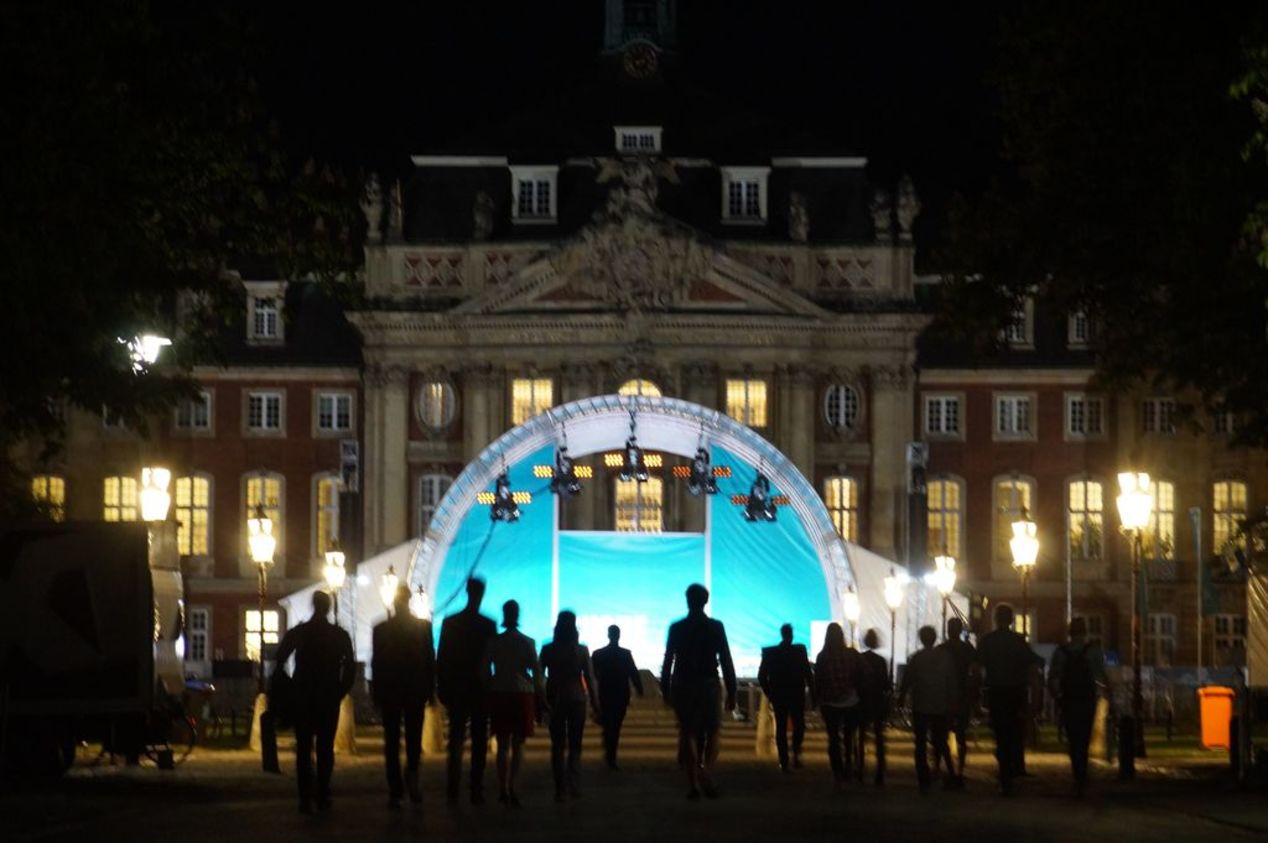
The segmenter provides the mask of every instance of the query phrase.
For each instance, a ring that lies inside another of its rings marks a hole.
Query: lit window
[[[946,478],[938,478],[927,482],[927,505],[928,551],[932,556],[943,552],[958,559],[961,555],[960,544],[962,509],[962,484],[957,480]]]
[[[1099,560],[1103,553],[1104,517],[1103,486],[1099,481],[1080,479],[1070,481],[1067,488],[1068,506],[1067,516],[1068,544],[1072,559]]]
[[[352,395],[348,393],[319,393],[317,398],[318,430],[324,432],[346,432],[352,429]]]
[[[1218,409],[1213,412],[1212,419],[1213,433],[1220,435],[1233,435],[1236,431],[1236,414],[1223,409]]]
[[[189,662],[205,663],[209,661],[211,625],[210,610],[204,607],[192,607],[187,610],[185,634],[186,640],[186,647],[185,660]]]
[[[103,480],[103,520],[108,522],[127,521],[135,521],[139,518],[138,499],[138,482],[135,477],[125,476],[109,476]]]
[[[211,395],[209,391],[202,391],[198,397],[186,399],[177,404],[175,412],[175,425],[178,430],[209,430],[211,426]]]
[[[185,477],[178,477],[175,482],[174,497],[175,517],[178,523],[177,540],[179,554],[189,556],[201,556],[209,554],[209,534],[211,501],[209,478],[202,476],[194,475]]]
[[[249,392],[247,398],[247,426],[250,431],[279,431],[281,427],[281,417],[282,395],[277,392]]]
[[[523,378],[512,380],[512,423],[516,425],[522,424],[553,406],[553,381],[549,378]]]
[[[996,399],[996,433],[999,438],[1033,438],[1033,404],[1031,396],[1021,395],[998,395]]]
[[[446,382],[435,381],[423,383],[420,387],[417,400],[417,411],[421,425],[434,431],[443,430],[451,424],[455,415],[455,392],[452,386]]]
[[[1150,525],[1143,539],[1143,551],[1146,558],[1169,560],[1174,558],[1175,544],[1175,498],[1174,483],[1154,480],[1151,485],[1154,500],[1150,518]]]
[[[1102,398],[1073,393],[1066,395],[1066,432],[1071,437],[1096,437],[1104,434],[1104,403]]]
[[[556,192],[558,167],[512,167],[513,215],[515,220],[525,222],[553,222],[556,216]]]
[[[925,397],[925,430],[928,435],[958,436],[961,432],[961,423],[960,400],[958,396],[930,395]]]
[[[829,427],[836,430],[854,430],[858,421],[861,403],[858,391],[853,386],[842,384],[835,384],[826,388],[824,396],[824,418]]]
[[[1033,641],[1032,632],[1036,627],[1036,610],[1030,609],[1024,613],[1019,608],[1015,612],[1013,630],[1027,637],[1029,639]]]
[[[647,154],[659,152],[661,148],[661,126],[616,126],[615,130],[617,150],[623,153],[632,154]]]
[[[51,520],[58,522],[65,521],[65,479],[59,476],[47,475],[37,475],[32,478],[31,488],[33,500],[38,503]]]
[[[658,397],[662,395],[660,388],[652,381],[644,379],[633,379],[622,384],[618,391],[618,395],[629,396],[647,396]]]
[[[1155,667],[1170,667],[1173,663],[1177,633],[1176,615],[1167,613],[1150,613],[1147,617],[1143,645],[1145,662]]]
[[[1175,417],[1176,403],[1174,399],[1168,398],[1151,398],[1142,402],[1142,429],[1144,433],[1174,434],[1175,430]]]
[[[765,188],[770,168],[755,167],[757,168],[723,168],[723,218],[732,221],[763,221],[766,217],[766,203]]]
[[[640,483],[636,480],[623,481],[618,478],[615,482],[615,528],[617,532],[661,533],[663,529],[663,483],[660,477],[650,477],[646,482]]]
[[[246,493],[246,519],[255,518],[257,505],[262,505],[266,515],[273,523],[272,533],[277,541],[277,550],[280,551],[283,535],[281,511],[282,503],[282,481],[280,476],[275,474],[254,474],[247,477],[245,489]],[[243,526],[244,543],[249,533],[244,519]]]
[[[995,545],[995,559],[1011,563],[1012,557],[1010,542],[1013,534],[1011,525],[1025,512],[1033,517],[1034,489],[1034,481],[1016,476],[996,478],[994,485]]]
[[[728,379],[725,384],[726,392],[726,411],[729,416],[752,428],[764,428],[767,424],[767,386],[765,380],[755,379]]]
[[[279,335],[279,311],[277,298],[251,298],[252,307],[251,336],[255,339],[277,339]]]
[[[1083,615],[1075,613],[1071,615],[1073,620],[1083,619],[1087,632],[1086,639],[1090,644],[1094,644],[1099,647],[1104,647],[1104,619],[1102,615],[1097,614]]]
[[[244,620],[244,648],[248,661],[260,661],[261,623],[261,613],[257,610],[246,610]],[[275,610],[265,610],[263,614],[263,642],[265,646],[276,645],[279,641],[279,613]]]
[[[425,534],[431,522],[440,503],[452,484],[452,478],[446,475],[438,474],[427,474],[419,477],[418,482],[417,515],[417,533],[420,537]]]
[[[1079,310],[1069,314],[1068,319],[1068,345],[1075,348],[1088,346],[1091,335],[1091,322],[1086,312]]]
[[[1245,537],[1240,533],[1241,527],[1247,516],[1247,487],[1245,483],[1237,481],[1220,481],[1213,484],[1213,548],[1216,554],[1223,554],[1235,548],[1244,547]]]
[[[1212,617],[1213,643],[1217,666],[1225,666],[1234,663],[1234,653],[1239,651],[1244,652],[1246,644],[1247,625],[1245,616],[1228,614],[1217,614]]]
[[[314,548],[314,556],[323,561],[325,553],[333,547],[338,538],[339,532],[340,492],[341,486],[339,476],[332,474],[319,477],[316,484],[316,508]]]
[[[854,479],[842,476],[826,478],[824,485],[824,500],[830,516],[840,536],[847,541],[857,542],[859,534],[858,485]]]

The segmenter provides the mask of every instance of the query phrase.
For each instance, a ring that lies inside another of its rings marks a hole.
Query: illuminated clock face
[[[644,79],[653,75],[657,71],[658,59],[656,52],[652,47],[645,45],[639,45],[629,48],[624,55],[624,69],[631,78]]]

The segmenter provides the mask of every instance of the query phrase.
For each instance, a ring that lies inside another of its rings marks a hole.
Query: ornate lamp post
[[[431,615],[431,610],[430,601],[422,585],[419,585],[415,594],[412,595],[409,601],[409,611],[415,618],[422,619],[429,619]]]
[[[905,587],[903,579],[896,574],[895,569],[891,567],[890,575],[885,578],[883,586],[884,598],[891,615],[891,643],[890,680],[892,685],[895,679],[896,669],[896,613],[903,603]]]
[[[379,595],[390,616],[394,604],[394,600],[399,584],[399,579],[392,565],[389,565],[388,571],[381,576],[379,586]]]
[[[1149,522],[1153,501],[1149,474],[1141,472],[1123,472],[1118,475],[1120,491],[1117,502],[1122,530],[1130,537],[1132,551],[1132,559],[1130,597],[1131,603],[1131,643],[1133,672],[1132,711],[1130,729],[1135,757],[1146,757],[1143,732],[1143,700],[1141,684],[1141,628],[1137,592],[1140,577],[1142,549],[1142,534]],[[1129,772],[1124,770],[1123,775],[1134,776],[1134,762]]]
[[[1022,592],[1022,606],[1023,634],[1028,640],[1031,632],[1028,611],[1028,581],[1030,574],[1036,563],[1039,549],[1039,541],[1037,537],[1037,525],[1029,516],[1027,510],[1023,507],[1020,518],[1011,524],[1013,536],[1009,542],[1012,555],[1012,564],[1021,576]]]
[[[945,552],[935,558],[934,583],[942,598],[942,620],[941,633],[945,635],[949,597],[954,589],[957,578],[956,567],[956,559]]]
[[[335,624],[338,625],[339,619],[339,594],[346,580],[345,555],[340,546],[338,540],[334,539],[325,554],[325,564],[323,570],[324,578],[333,598],[334,618]]]
[[[141,474],[140,504],[142,519],[149,524],[166,521],[172,497],[168,491],[171,479],[171,471],[160,467],[143,467]]]
[[[259,619],[258,638],[259,644],[258,693],[265,694],[264,644],[268,569],[273,564],[276,545],[276,539],[273,533],[274,526],[271,518],[267,516],[263,504],[259,503],[256,507],[254,516],[248,519],[248,541],[251,557],[258,569],[258,603]]]
[[[849,625],[851,646],[857,648],[857,626],[861,613],[859,597],[852,584],[841,596],[844,617]]]

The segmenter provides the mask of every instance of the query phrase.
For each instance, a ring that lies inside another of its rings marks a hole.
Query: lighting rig
[[[635,414],[631,411],[630,418],[630,435],[625,445],[623,462],[619,476],[622,481],[628,481],[633,479],[640,483],[648,482],[649,474],[643,450],[637,443]]]
[[[509,479],[505,469],[496,479],[494,492],[480,492],[477,496],[477,503],[491,506],[490,512],[491,520],[512,523],[516,522],[520,516],[519,505],[532,503],[532,495],[528,492],[515,492],[511,490]]]
[[[759,470],[747,496],[735,495],[732,499],[733,503],[741,504],[745,507],[743,514],[745,519],[750,522],[762,521],[773,522],[777,519],[777,507],[788,503],[787,496],[771,496],[769,480]]]

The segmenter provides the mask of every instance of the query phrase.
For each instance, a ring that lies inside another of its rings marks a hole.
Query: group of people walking
[[[419,772],[425,706],[437,697],[448,714],[446,797],[452,804],[460,799],[465,744],[470,737],[469,800],[482,804],[489,729],[497,739],[496,764],[500,803],[519,807],[518,779],[525,741],[542,722],[548,724],[556,800],[579,798],[581,749],[588,709],[602,725],[605,763],[617,770],[620,735],[633,690],[642,697],[644,688],[630,651],[619,646],[620,628],[608,627],[609,644],[591,654],[581,641],[574,612],[558,613],[552,639],[541,648],[519,630],[520,604],[510,599],[502,605],[502,631],[481,611],[485,582],[473,577],[466,584],[467,605],[445,618],[435,650],[431,623],[410,614],[408,589],[399,589],[390,618],[374,627],[371,692],[382,718],[389,805],[398,808],[405,797],[421,803]],[[910,656],[896,695],[900,706],[909,698],[919,787],[926,793],[940,768],[945,789],[962,788],[968,726],[985,686],[1002,792],[1010,795],[1014,777],[1024,774],[1024,733],[1038,689],[1041,661],[1013,626],[1013,609],[1002,603],[995,611],[995,629],[982,637],[976,650],[966,639],[960,619],[949,620],[942,644],[932,626],[919,629],[921,649]],[[814,663],[785,623],[779,645],[764,648],[757,678],[773,709],[780,769],[801,767],[807,695],[820,712],[828,737],[828,760],[838,787],[853,777],[863,780],[868,731],[875,746],[875,785],[885,778],[885,727],[893,700],[891,667],[880,653],[878,632],[867,630],[862,653],[849,644],[839,623],[831,623]],[[698,583],[686,589],[687,616],[670,625],[660,679],[664,702],[675,710],[679,729],[679,765],[687,777],[689,800],[718,797],[714,774],[722,712],[736,708],[737,680],[724,625],[706,614],[709,592]],[[278,670],[294,655],[295,730],[300,811],[328,810],[339,704],[354,684],[355,660],[349,635],[329,620],[330,595],[315,592],[312,618],[287,632],[277,651]],[[1103,659],[1077,618],[1070,628],[1071,643],[1056,650],[1049,673],[1049,689],[1059,704],[1078,794],[1086,787],[1088,747],[1099,688],[1104,686]],[[949,734],[956,737],[957,757],[950,753]],[[405,769],[399,760],[403,726]]]

